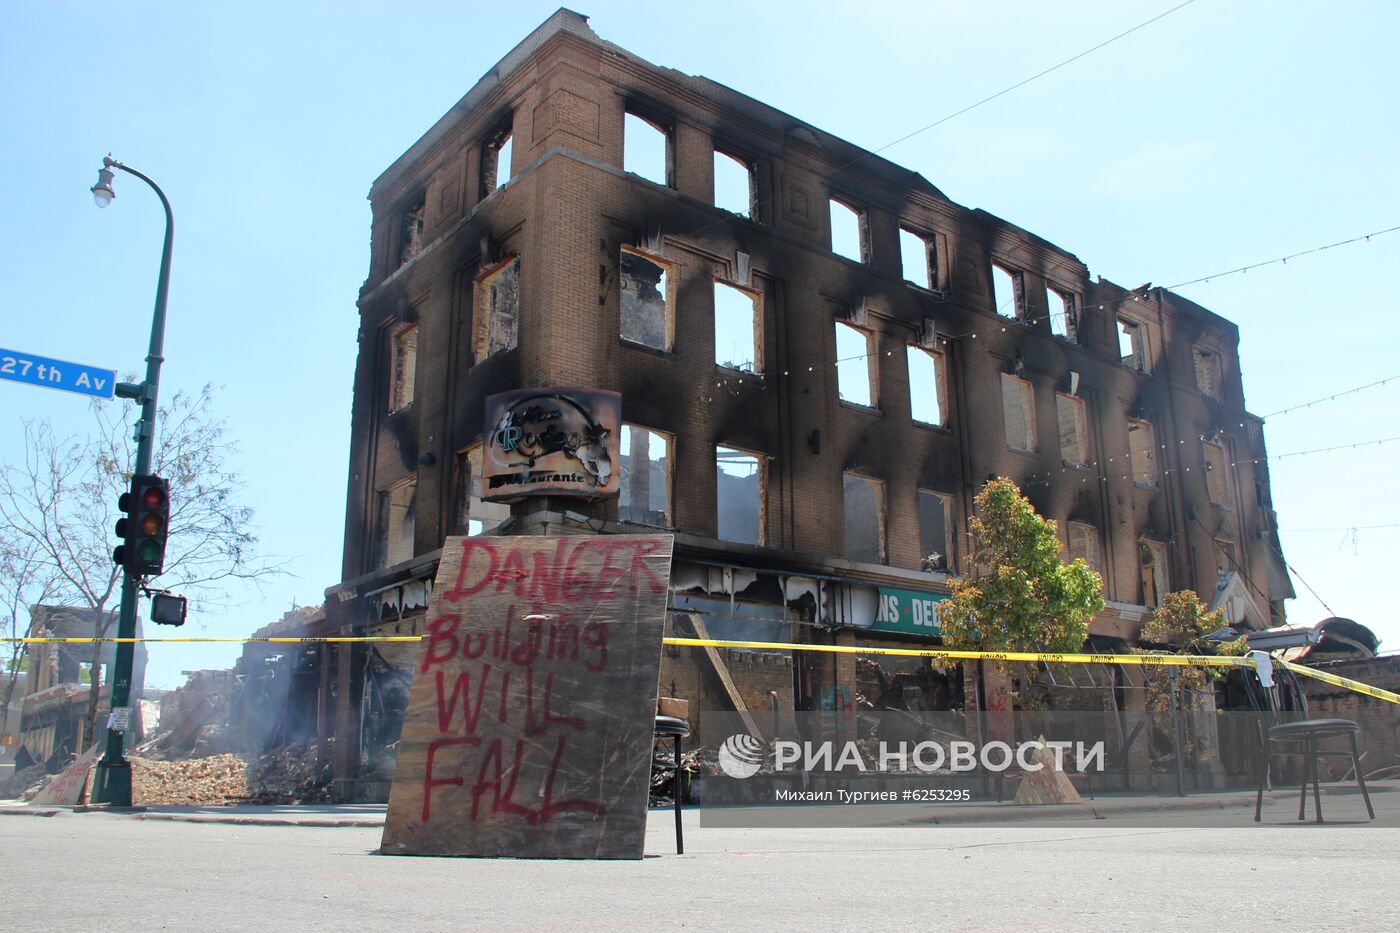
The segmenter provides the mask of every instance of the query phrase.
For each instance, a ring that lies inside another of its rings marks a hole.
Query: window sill
[[[717,372],[736,375],[742,379],[749,378],[759,381],[764,381],[765,377],[761,371],[742,369],[721,364],[716,362],[715,367]]]
[[[636,350],[670,360],[674,360],[678,359],[677,355],[674,350],[664,349],[654,347],[631,340],[625,337],[619,336],[618,341],[620,346],[630,349]]]
[[[1062,467],[1088,472],[1092,469],[1087,462],[1062,459]]]
[[[914,427],[926,430],[944,436],[951,436],[951,429],[949,425],[945,424],[937,424],[920,421],[916,419],[910,419]]]
[[[883,416],[882,410],[876,406],[867,405],[838,398],[839,405],[844,408],[876,416]]]
[[[396,409],[389,410],[386,414],[389,417],[395,417],[412,411],[415,403],[411,401]]]
[[[1034,457],[1038,456],[1038,451],[1033,449],[1022,448],[1007,444],[1008,451],[1021,455],[1030,457]]]
[[[1156,490],[1159,485],[1155,482],[1145,482],[1134,480],[1133,483],[1134,486],[1141,489]]]

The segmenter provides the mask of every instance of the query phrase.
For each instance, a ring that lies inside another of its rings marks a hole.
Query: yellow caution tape
[[[1180,666],[1255,668],[1255,662],[1251,658],[1235,656],[1201,656],[1170,654],[1114,654],[976,651],[970,650],[895,648],[766,642],[676,637],[665,637],[662,644],[684,647],[706,647],[818,652],[822,653],[916,657],[945,660],[980,660],[1085,664],[1116,664],[1146,667]],[[207,643],[240,644],[246,643],[299,644],[409,643],[421,641],[422,635],[375,635],[365,636],[265,637],[170,637],[148,638],[92,637],[46,637],[0,638],[0,642],[35,644]],[[1388,702],[1400,704],[1399,694],[1326,672],[1276,659],[1275,664],[1296,673]]]
[[[1372,697],[1400,705],[1400,694],[1384,690],[1364,683],[1312,668],[1285,661],[1276,661],[1274,663],[1295,673]]]

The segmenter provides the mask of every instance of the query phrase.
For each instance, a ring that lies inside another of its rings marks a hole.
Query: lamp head
[[[104,159],[104,167],[99,170],[99,177],[97,182],[91,189],[96,205],[100,208],[107,207],[116,196],[112,186],[114,174],[107,166],[107,160]]]

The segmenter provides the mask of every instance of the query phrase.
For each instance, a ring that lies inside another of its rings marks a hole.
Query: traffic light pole
[[[144,383],[134,384],[125,383],[117,387],[117,395],[140,401],[142,409],[135,433],[137,447],[134,474],[148,474],[153,460],[160,369],[163,361],[163,346],[173,239],[173,215],[166,195],[152,178],[106,156],[103,167],[119,169],[142,180],[154,190],[164,208],[166,225]],[[94,772],[90,802],[126,807],[132,804],[131,766],[124,754],[125,734],[128,724],[119,720],[117,714],[109,716],[105,754]],[[117,643],[110,696],[110,711],[129,709],[135,648],[136,619],[138,582],[130,569],[124,566],[117,636],[123,640]]]

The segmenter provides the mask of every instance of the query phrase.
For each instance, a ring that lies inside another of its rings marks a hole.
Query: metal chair
[[[655,718],[654,735],[663,738],[668,736],[673,738],[674,761],[675,767],[673,781],[673,799],[677,852],[678,856],[684,854],[681,805],[682,807],[682,740],[690,734],[688,722],[684,719],[672,716],[658,715]]]

